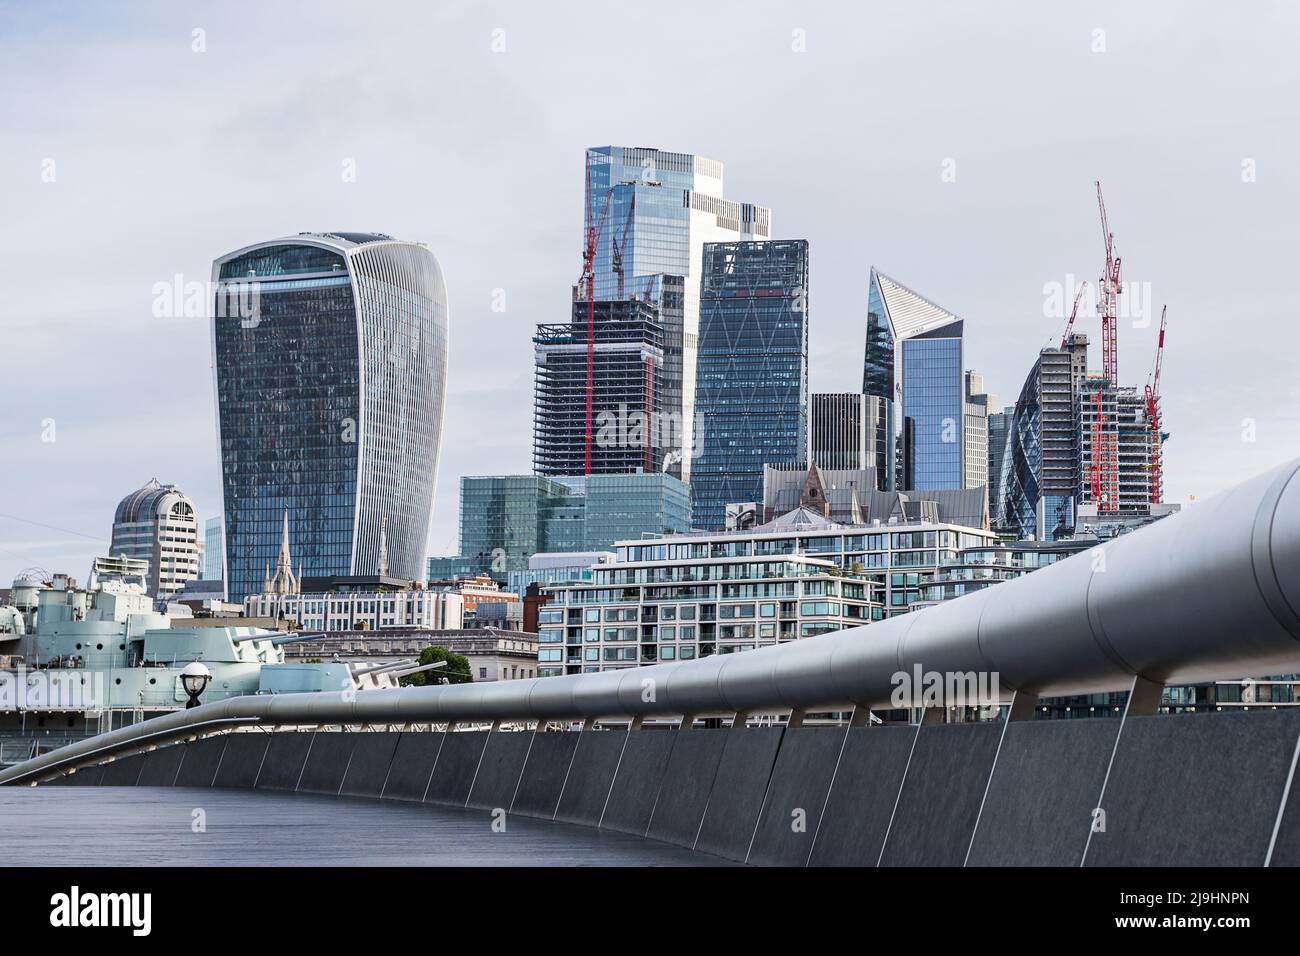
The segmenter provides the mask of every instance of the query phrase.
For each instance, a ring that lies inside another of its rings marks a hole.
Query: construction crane
[[[592,194],[592,152],[587,151],[585,172],[586,192],[585,228],[582,272],[578,285],[578,298],[586,300],[588,333],[587,354],[585,441],[584,449],[585,475],[591,475],[593,452],[595,328],[594,262],[604,224],[610,208],[613,191],[612,187],[605,191],[603,208],[596,219]]]
[[[1150,466],[1150,500],[1152,504],[1160,504],[1162,499],[1162,444],[1165,437],[1161,430],[1161,415],[1159,405],[1159,392],[1167,319],[1167,306],[1163,306],[1156,355],[1152,374],[1145,388],[1145,402],[1148,425],[1151,431],[1150,440],[1151,461]]]
[[[1105,249],[1105,268],[1099,284],[1100,294],[1099,309],[1102,325],[1102,358],[1103,374],[1109,387],[1118,389],[1117,368],[1117,301],[1120,293],[1121,259],[1114,254],[1114,238],[1109,226],[1100,180],[1095,182]],[[1100,511],[1118,511],[1118,465],[1116,436],[1106,428],[1107,421],[1103,407],[1104,384],[1097,392],[1094,425],[1092,475],[1093,497]]]
[[[1104,374],[1113,385],[1117,385],[1117,301],[1121,291],[1121,258],[1114,255],[1114,238],[1109,226],[1100,181],[1095,182],[1105,248],[1105,270],[1100,281],[1100,309],[1102,324],[1102,365]]]
[[[1076,295],[1068,322],[1061,340],[1060,348],[1063,349],[1067,348],[1082,297],[1088,286],[1085,281],[1080,287]]]
[[[623,257],[629,235],[630,228],[634,218],[635,210],[636,195],[634,190],[625,220],[621,238],[616,238],[611,235],[611,268],[617,275],[618,300],[623,300],[625,296],[625,282]]]

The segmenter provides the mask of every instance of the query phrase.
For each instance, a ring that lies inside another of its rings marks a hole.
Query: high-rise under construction
[[[588,302],[575,300],[570,324],[539,324],[535,335],[534,472],[546,476],[574,476],[586,474],[625,474],[640,471],[660,471],[666,449],[677,436],[662,434],[673,425],[662,416],[661,381],[664,359],[663,330],[655,304],[638,299],[594,302],[594,349],[589,349]],[[591,401],[592,442],[590,470],[586,468],[588,405]],[[589,358],[593,387],[588,389]]]

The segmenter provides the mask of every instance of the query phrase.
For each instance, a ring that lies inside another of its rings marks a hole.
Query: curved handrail
[[[753,651],[606,672],[489,683],[231,698],[151,720],[73,744],[1,771],[0,784],[40,780],[106,755],[196,734],[196,727],[239,724],[278,725],[447,723],[516,720],[616,719],[888,706],[898,674],[914,671],[997,673],[1000,688],[1044,696],[1128,689],[1136,676],[1158,684],[1187,683],[1300,671],[1300,484],[1298,459],[1156,523],[1030,574],[912,614]]]

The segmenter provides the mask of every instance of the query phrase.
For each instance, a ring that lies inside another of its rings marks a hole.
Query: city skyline
[[[280,125],[263,113],[207,112],[235,84],[234,98],[251,97],[268,75],[230,12],[145,9],[98,24],[92,10],[72,30],[79,41],[51,55],[49,25],[37,12],[5,11],[16,22],[0,45],[12,63],[50,81],[8,105],[15,144],[3,160],[22,230],[4,238],[6,260],[31,280],[13,293],[5,326],[22,359],[7,374],[3,435],[20,460],[0,484],[0,525],[0,578],[32,565],[80,575],[107,546],[113,504],[152,475],[187,489],[202,522],[222,512],[206,314],[189,315],[187,285],[204,282],[213,257],[266,237],[334,226],[379,230],[426,243],[443,264],[455,313],[443,464],[427,555],[455,552],[455,482],[460,475],[527,472],[531,447],[529,332],[539,322],[565,321],[579,265],[583,150],[607,142],[634,142],[716,158],[727,165],[727,192],[775,209],[775,239],[809,237],[813,261],[810,388],[820,392],[857,388],[869,265],[900,276],[970,320],[968,361],[1005,401],[1013,396],[1044,344],[1062,331],[1064,316],[1043,316],[1048,285],[1095,279],[1103,257],[1090,183],[1101,177],[1128,277],[1151,285],[1143,328],[1120,322],[1120,381],[1141,385],[1153,354],[1159,305],[1170,303],[1170,352],[1165,374],[1166,501],[1205,496],[1296,452],[1300,430],[1285,354],[1258,346],[1281,331],[1295,296],[1285,285],[1286,220],[1298,187],[1285,171],[1296,135],[1265,90],[1291,76],[1277,22],[1225,26],[1214,42],[1159,23],[1159,15],[1102,6],[1068,27],[1038,23],[1032,13],[968,50],[961,11],[909,45],[985,60],[1005,43],[1020,43],[1043,88],[986,124],[961,119],[959,106],[1002,90],[1012,77],[974,77],[965,89],[903,89],[871,125],[897,134],[875,143],[864,166],[860,134],[833,123],[760,144],[703,117],[661,121],[646,107],[593,123],[566,115],[581,80],[561,63],[537,92],[540,16],[530,11],[448,15],[425,41],[475,73],[500,105],[481,125],[468,106],[434,101],[463,147],[415,125],[418,159],[398,160],[366,140],[366,119],[342,123],[332,109],[352,98],[386,121],[414,105],[403,70],[360,57],[327,70],[332,111],[315,108],[309,83],[278,93],[269,113],[290,121],[286,140],[267,142]],[[850,67],[896,55],[879,39],[860,51],[832,17],[761,6],[737,28],[773,65],[737,108],[749,119],[773,107],[758,94],[813,100]],[[70,93],[96,68],[124,71],[116,92],[128,121],[110,133],[71,107]],[[1218,55],[1227,61],[1249,47],[1252,65],[1212,80],[1190,72],[1177,90],[1150,80],[1152,67]],[[1122,80],[1130,90],[1111,131],[1082,130],[1072,117]],[[126,61],[131,43],[165,51],[174,87],[161,93]],[[505,176],[514,161],[494,155],[513,136],[535,136],[528,176]],[[715,76],[704,40],[676,50],[702,83]],[[310,61],[322,36],[367,23],[313,24],[295,55]],[[877,13],[870,35],[908,27],[907,15]],[[547,32],[544,62],[564,61],[564,35]],[[113,237],[90,250],[64,241],[88,231]],[[171,114],[181,122],[153,142],[142,135]],[[1105,53],[1089,49],[1098,23],[1109,29]],[[1216,338],[1224,313],[1244,336]],[[518,236],[502,236],[507,218],[532,224]],[[1213,140],[1199,127],[1230,108]],[[1085,314],[1078,326],[1097,342],[1098,320]],[[558,189],[536,190],[531,175],[554,178]],[[194,29],[205,30],[206,51],[192,52]],[[1258,180],[1243,182],[1245,160],[1257,163]],[[60,129],[41,119],[41,110],[66,117]],[[504,51],[491,52],[496,29],[504,30]],[[806,51],[792,50],[798,29],[806,31]],[[207,151],[247,140],[245,152]],[[438,176],[420,178],[420,163],[434,163]],[[954,159],[955,182],[941,178]],[[1032,115],[1035,132],[1016,127]]]

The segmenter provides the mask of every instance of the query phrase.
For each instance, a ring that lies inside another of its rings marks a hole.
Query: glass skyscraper
[[[449,320],[446,290],[440,267],[427,246],[373,233],[310,233],[253,244],[215,260],[213,346],[225,522],[225,576],[229,600],[237,602],[262,588],[267,569],[274,566],[287,510],[292,555],[306,576],[374,574],[379,567],[381,531],[386,538],[389,572],[395,577],[420,579],[433,499],[445,399]]]
[[[223,531],[223,520],[220,515],[206,520],[204,530],[203,579],[211,581],[222,579],[222,567],[224,550],[222,545]]]
[[[709,243],[704,246],[695,424],[700,453],[692,473],[693,519],[697,527],[710,530],[723,529],[727,504],[762,501],[764,465],[804,463],[808,452],[808,244],[805,239],[762,242]]]
[[[663,411],[677,422],[675,447],[665,449],[671,472],[689,480],[692,466],[690,449],[676,447],[690,442],[695,394],[697,341],[700,323],[701,256],[704,243],[767,238],[772,234],[770,209],[723,198],[723,163],[702,157],[642,147],[603,146],[586,151],[591,183],[585,201],[593,223],[605,215],[603,231],[594,262],[595,298],[600,301],[635,296],[651,300],[657,305],[664,330]]]
[[[904,397],[904,413],[912,422],[911,466],[913,487],[918,490],[938,490],[964,487],[963,466],[963,409],[964,386],[962,371],[962,323],[958,321],[931,331],[921,333],[902,341],[902,389]]]
[[[933,490],[967,488],[987,483],[986,400],[972,392],[963,364],[962,319],[873,268],[870,273],[864,367],[864,392],[891,398],[900,410],[895,428],[901,437],[902,457],[899,480],[906,490]]]

